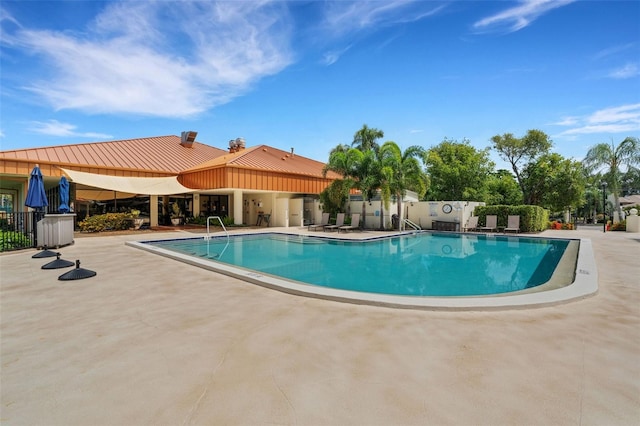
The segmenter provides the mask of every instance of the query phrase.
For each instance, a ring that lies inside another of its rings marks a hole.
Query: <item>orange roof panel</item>
[[[186,173],[224,166],[231,167],[237,167],[250,169],[319,177],[322,177],[322,173],[325,163],[314,160],[289,152],[281,150],[265,145],[259,145],[233,153],[228,153],[184,171]],[[340,176],[332,172],[328,172],[326,177],[331,179],[340,178]]]
[[[224,155],[227,151],[197,142],[193,143],[192,147],[185,147],[180,144],[181,140],[180,136],[166,136],[80,144],[5,151],[0,152],[0,158],[8,160],[16,159],[34,162],[49,163],[55,163],[59,165],[82,165],[121,169],[151,171],[177,174],[181,171]]]

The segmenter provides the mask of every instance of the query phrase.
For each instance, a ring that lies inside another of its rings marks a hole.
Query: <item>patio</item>
[[[56,280],[64,270],[40,270],[46,259],[32,259],[35,250],[0,255],[1,383],[2,424],[100,425],[131,424],[534,424],[638,424],[640,417],[640,265],[637,259],[640,235],[620,232],[603,233],[600,227],[582,227],[576,231],[547,231],[542,235],[591,238],[599,273],[599,295],[579,301],[546,308],[483,312],[418,311],[349,304],[295,296],[271,290],[125,246],[125,241],[194,235],[186,231],[77,238],[74,245],[59,249],[67,260],[80,259],[83,267],[98,272],[96,278],[66,282]],[[358,239],[361,233],[349,233],[346,237]]]

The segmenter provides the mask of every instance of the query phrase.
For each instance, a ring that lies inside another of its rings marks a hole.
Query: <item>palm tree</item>
[[[323,174],[326,176],[327,171],[332,171],[342,175],[349,188],[359,189],[363,196],[362,217],[366,217],[366,202],[372,198],[378,186],[379,167],[376,159],[376,155],[373,150],[363,151],[355,148],[351,148],[347,150],[337,149],[332,150],[328,162],[323,169]]]
[[[584,165],[590,173],[604,169],[612,193],[614,197],[614,203],[620,218],[622,215],[619,200],[620,191],[621,167],[631,167],[640,164],[640,142],[637,138],[631,137],[627,137],[616,147],[612,140],[611,144],[603,143],[598,144],[590,148],[583,161]]]
[[[365,151],[373,150],[373,151],[377,152],[379,148],[377,141],[377,139],[384,137],[384,131],[374,128],[369,128],[365,123],[362,128],[355,133],[351,146],[364,152]]]
[[[414,190],[421,196],[426,192],[427,182],[427,178],[422,168],[418,158],[423,158],[424,152],[424,148],[417,146],[412,146],[406,149],[403,153],[399,146],[393,141],[388,141],[381,146],[379,153],[382,166],[381,175],[384,177],[385,183],[388,187],[389,193],[394,195],[397,201],[398,229],[401,230],[402,214],[402,200],[405,195],[407,190]]]

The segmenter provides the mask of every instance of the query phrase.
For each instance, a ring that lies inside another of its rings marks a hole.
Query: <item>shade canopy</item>
[[[47,196],[45,191],[42,173],[37,165],[32,170],[30,177],[27,194],[25,201],[25,206],[38,209],[48,206]]]
[[[58,209],[60,213],[67,213],[70,211],[69,204],[69,184],[66,177],[62,176],[60,180],[59,186],[60,204]]]
[[[195,191],[182,185],[177,181],[177,176],[144,178],[142,177],[131,177],[111,176],[75,171],[62,168],[63,171],[73,182],[97,188],[106,189],[123,193],[143,195],[168,195],[194,192]]]

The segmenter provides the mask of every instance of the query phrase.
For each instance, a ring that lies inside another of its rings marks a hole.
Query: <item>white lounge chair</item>
[[[330,216],[330,213],[323,213],[322,215],[322,219],[320,224],[311,224],[308,226],[308,230],[318,230],[316,229],[321,228],[323,229],[328,224]]]
[[[345,215],[344,213],[338,213],[336,219],[336,224],[334,225],[325,225],[324,227],[324,231],[331,231],[335,229],[337,230],[340,227],[344,225],[344,221]]]
[[[507,227],[504,228],[504,232],[511,232],[518,233],[520,229],[520,216],[518,215],[509,215],[508,218],[508,222]]]
[[[480,231],[497,232],[497,215],[487,215],[486,218],[486,225],[478,228]]]
[[[346,232],[350,230],[355,230],[360,228],[360,213],[353,213],[351,217],[351,224],[338,227],[338,233],[342,230]]]

